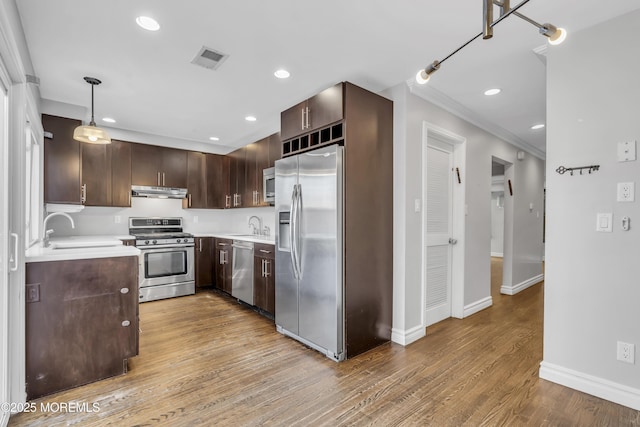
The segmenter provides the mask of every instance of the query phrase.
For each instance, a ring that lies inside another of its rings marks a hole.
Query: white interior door
[[[8,362],[9,308],[8,304],[9,274],[11,267],[11,249],[17,236],[10,238],[8,226],[8,192],[8,110],[8,99],[6,90],[0,81],[0,426],[8,417],[10,408],[5,404],[8,402],[9,388]]]
[[[452,238],[452,213],[453,209],[452,184],[453,146],[445,142],[430,137],[426,151],[426,157],[425,186],[426,190],[425,227],[425,246],[426,258],[424,275],[426,282],[425,303],[426,327],[447,318],[451,317],[452,287],[451,260],[452,254],[451,246],[456,242]]]

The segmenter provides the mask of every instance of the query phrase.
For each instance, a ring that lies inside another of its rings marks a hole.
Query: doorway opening
[[[491,274],[491,295],[494,299],[500,296],[503,284],[509,283],[512,275],[513,243],[513,201],[510,183],[513,178],[513,164],[505,160],[492,156],[491,161],[491,196],[490,200],[491,218],[491,247],[490,252]]]

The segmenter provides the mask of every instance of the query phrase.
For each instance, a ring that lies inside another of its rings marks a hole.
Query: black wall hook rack
[[[567,168],[563,166],[557,167],[556,172],[562,175],[566,172],[569,172],[572,177],[574,175],[574,171],[579,171],[581,176],[583,174],[583,170],[588,170],[589,175],[590,174],[594,171],[598,171],[600,167],[600,165],[592,165],[588,166],[576,167]]]

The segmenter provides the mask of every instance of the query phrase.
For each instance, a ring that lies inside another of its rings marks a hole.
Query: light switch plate
[[[598,213],[597,216],[597,220],[596,231],[601,232],[612,232],[612,214],[610,213]]]
[[[632,141],[618,142],[617,153],[619,162],[634,161],[636,160],[636,140]]]

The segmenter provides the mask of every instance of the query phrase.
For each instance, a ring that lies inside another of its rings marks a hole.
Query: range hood
[[[163,198],[182,199],[186,198],[187,193],[187,189],[183,188],[158,187],[154,186],[139,186],[135,185],[131,187],[132,189],[132,197]]]

